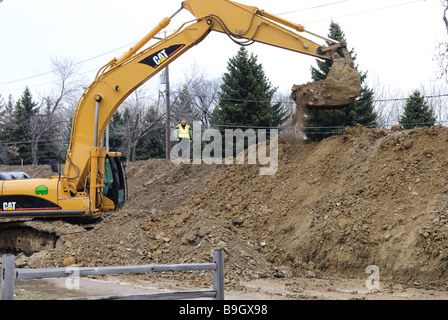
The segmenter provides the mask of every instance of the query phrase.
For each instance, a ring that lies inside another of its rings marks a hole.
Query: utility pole
[[[169,160],[170,158],[170,133],[171,135],[170,128],[170,93],[169,72],[169,68],[167,65],[165,68],[165,90],[166,95],[165,99],[166,105],[166,159]]]
[[[109,123],[106,128],[105,135],[105,141],[106,151],[109,152],[110,150],[109,132]]]
[[[165,86],[165,92],[166,114],[166,144],[165,142],[166,148],[166,159],[169,160],[170,158],[170,137],[171,133],[170,126],[170,89],[169,70],[169,66],[167,65],[164,70],[164,74],[165,76],[164,80]],[[167,31],[165,29],[164,33],[164,37],[165,39],[167,35]],[[162,40],[162,38],[154,37],[154,39],[161,40]]]
[[[171,132],[170,127],[170,88],[169,73],[169,69],[168,65],[167,65],[164,70],[164,76],[165,76],[163,80],[165,84],[165,92],[166,114],[166,159],[169,160],[170,158],[170,136]],[[153,39],[159,40],[163,40],[162,38],[158,37],[154,37]],[[167,36],[167,32],[165,29],[164,34],[164,38],[168,37]]]

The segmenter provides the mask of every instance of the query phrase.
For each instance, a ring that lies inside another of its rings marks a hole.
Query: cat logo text
[[[3,202],[3,211],[12,211],[16,210],[16,202]]]
[[[140,63],[145,64],[154,68],[156,68],[160,66],[160,65],[171,57],[180,50],[186,46],[184,44],[180,44],[178,45],[173,45],[164,49],[161,50],[151,55],[139,62]]]

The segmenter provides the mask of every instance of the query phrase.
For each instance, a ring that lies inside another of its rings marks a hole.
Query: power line
[[[133,44],[135,42],[130,42],[130,43],[108,51],[98,55],[79,61],[74,64],[76,65],[80,65],[84,63],[98,58],[109,54],[122,49],[129,46]],[[32,79],[36,78],[53,73],[53,71],[46,71],[48,72],[41,73],[27,77],[23,78],[0,83],[0,86],[3,86],[19,82],[21,82]],[[48,84],[46,83],[44,84],[40,84],[43,85]],[[41,85],[37,85],[35,86],[39,86]],[[92,71],[87,71],[90,72]]]
[[[298,12],[306,11],[315,9],[325,7],[342,3],[352,1],[350,0],[340,0],[342,1],[337,1],[325,4],[315,6],[301,9],[280,13],[276,15],[285,15]]]
[[[4,142],[0,141],[0,145],[7,146],[13,146],[27,144],[36,143],[36,142],[40,144],[42,143],[45,145],[51,145],[53,141],[54,142],[64,142],[68,141],[68,139],[64,139],[62,138],[60,139],[45,139],[34,141],[28,141],[10,142]]]
[[[35,78],[43,76],[49,74],[50,74],[54,71],[50,71],[42,73],[27,77],[19,79],[6,82],[0,83],[0,86],[8,85],[11,84],[24,81]]]
[[[284,129],[288,129],[288,127],[266,127],[252,126],[230,125],[210,125],[211,127],[226,128],[249,129],[279,129],[283,130]],[[441,120],[443,121],[427,122],[419,122],[403,123],[399,125],[405,126],[410,125],[422,126],[435,125],[440,125],[447,124],[448,120]],[[327,130],[330,129],[344,129],[348,127],[354,128],[355,126],[346,125],[348,126],[323,126],[319,127],[303,126],[303,129],[316,129],[314,130],[323,129]],[[400,124],[398,123],[393,123],[391,124],[387,124],[379,126],[380,125],[366,125],[363,127],[370,128],[382,128],[391,127]]]
[[[246,129],[281,129],[285,129],[285,127],[272,127],[254,126],[250,126],[232,125],[216,125],[212,124],[210,125],[211,127],[228,128]]]
[[[448,97],[448,92],[447,94],[431,95],[418,97],[396,98],[383,99],[363,100],[355,100],[357,101],[354,101],[359,103],[372,101],[373,103],[378,102],[392,102],[403,101],[421,99],[427,99],[444,98]],[[264,101],[256,100],[234,99],[230,98],[228,99],[222,99],[225,101],[233,102],[254,103],[263,103],[276,104],[280,103],[287,104],[295,104],[295,102],[291,101],[270,101],[266,100]],[[201,95],[190,94],[191,96],[195,96],[202,97]]]
[[[378,8],[356,13],[339,16],[339,18],[346,17],[368,13],[393,8],[419,2],[426,0],[415,0],[409,2]],[[338,1],[306,8],[291,11],[277,14],[280,15],[284,15],[292,13],[310,10],[330,6],[350,1],[352,0],[341,0]],[[23,78],[0,83],[0,86],[3,86],[28,80],[51,74],[54,71],[48,71],[41,73],[37,74]],[[74,64],[79,65],[111,53],[129,46],[136,42],[131,42],[121,46],[98,55],[80,61]],[[311,23],[325,21],[329,19],[320,20],[309,22],[307,23]],[[35,86],[39,86],[47,84],[46,82],[45,84],[37,85]]]
[[[31,86],[26,86],[29,88],[35,88],[47,85],[53,84],[56,82],[52,81],[47,82],[33,85]],[[96,71],[94,72],[98,71],[98,68],[94,68],[96,69],[91,69],[87,71],[79,73],[78,75],[80,76]],[[23,90],[23,87],[16,87],[18,88],[8,90],[10,93],[15,91],[22,90]]]
[[[391,127],[396,125],[407,126],[411,125],[420,126],[440,125],[447,124],[448,120],[441,120],[443,121],[427,122],[418,122],[404,123],[400,124],[400,123],[385,124],[380,126],[378,125],[366,125],[363,127],[370,128],[384,128]],[[348,127],[354,128],[353,127],[355,126],[332,126],[312,127],[306,127],[305,125],[304,129],[310,129],[314,130],[325,129],[344,129]]]
[[[139,40],[136,40],[116,48],[100,54],[77,62],[76,61],[75,65],[80,65],[87,62],[98,58],[112,53],[114,52],[128,47],[131,46]],[[39,77],[53,73],[53,71],[48,71],[46,72],[27,77],[20,79],[12,80],[7,82],[1,83],[0,82],[0,86],[8,85],[14,83],[20,82]],[[81,74],[89,73],[95,71],[99,70],[98,69],[94,69],[83,73]],[[32,86],[34,87],[49,84],[47,83],[43,84]]]
[[[394,102],[411,100],[420,99],[431,99],[444,98],[448,98],[448,93],[445,94],[429,95],[418,97],[394,98],[366,100],[354,100],[359,103],[367,102],[371,102],[375,103],[382,102]],[[224,98],[220,98],[221,100],[230,102],[243,103],[248,103],[271,104],[281,104],[292,105],[296,103],[291,100],[281,100],[277,101],[267,100],[260,100],[244,99]],[[194,97],[202,98],[206,98],[209,96],[192,93],[188,93],[189,96]],[[178,92],[174,91],[173,94],[182,94],[185,92]]]
[[[389,9],[403,6],[419,2],[426,1],[424,0],[413,0],[415,1],[411,1],[403,3],[392,5],[384,7],[377,8],[359,12],[338,16],[335,18],[342,18],[359,15],[366,14]],[[305,23],[315,23],[319,22],[328,21],[328,19],[320,19],[322,20],[318,20],[307,22]]]
[[[316,127],[304,126],[302,129],[305,131],[303,133],[307,135],[336,134],[343,134],[347,127],[353,128],[356,126],[326,126]],[[396,123],[381,125],[369,125],[363,126],[370,129],[377,128],[384,128],[391,127],[396,125],[405,126],[409,125],[418,126],[432,126],[439,125],[448,124],[448,120],[441,120],[443,121],[427,122]],[[287,127],[273,127],[253,126],[231,125],[210,125],[210,127],[215,128],[226,128],[249,129],[257,129],[284,130],[289,128]],[[51,145],[55,142],[67,142],[67,139],[61,139],[45,139],[34,141],[45,146]],[[14,146],[26,144],[31,144],[31,141],[5,142],[0,141],[0,146]],[[308,132],[305,130],[341,130],[339,131],[330,131]],[[225,129],[217,129],[221,132],[225,132]]]

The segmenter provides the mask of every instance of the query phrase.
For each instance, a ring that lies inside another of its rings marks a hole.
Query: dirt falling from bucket
[[[358,73],[354,68],[352,62],[342,58],[334,58],[332,67],[326,78],[322,81],[312,82],[302,85],[294,85],[292,91],[291,98],[296,102],[296,111],[293,115],[290,122],[286,125],[285,136],[285,140],[291,143],[298,144],[303,144],[304,140],[304,120],[306,110],[330,110],[341,109],[351,104],[359,95],[361,91],[361,81]]]
[[[293,87],[291,98],[297,103],[297,120],[300,120],[300,115],[307,109],[328,110],[337,109],[341,109],[351,104],[359,95],[361,91],[361,81],[358,72],[352,67],[351,63],[344,58],[338,58],[333,60],[333,65],[326,79],[319,81]]]
[[[294,145],[304,145],[304,109],[297,107],[296,111],[288,121],[285,126],[285,130],[281,133],[284,139],[287,143]]]

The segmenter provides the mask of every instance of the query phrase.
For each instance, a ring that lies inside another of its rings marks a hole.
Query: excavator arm
[[[338,68],[346,70],[353,76],[342,79],[354,79],[359,85],[352,85],[348,88],[355,88],[354,93],[343,92],[343,103],[332,103],[319,104],[325,108],[338,108],[348,104],[359,95],[360,83],[358,74],[352,69],[348,67],[352,62],[346,48],[346,43],[336,43],[330,48],[326,48],[298,34],[305,31],[305,28],[257,8],[247,6],[228,0],[187,0],[182,3],[182,8],[186,9],[194,15],[196,19],[182,26],[178,31],[145,50],[137,53],[147,42],[168,25],[173,17],[163,19],[154,30],[149,33],[138,43],[121,57],[106,65],[83,95],[74,114],[69,156],[78,167],[80,177],[77,177],[71,163],[67,163],[65,175],[79,181],[76,188],[81,188],[80,179],[85,180],[90,169],[88,164],[92,147],[97,147],[113,114],[125,99],[136,89],[189,49],[199,43],[212,31],[216,31],[227,34],[233,41],[241,45],[248,45],[254,42],[259,42],[323,59],[335,61],[339,61]],[[344,58],[334,57],[337,50],[343,48],[347,54]],[[312,98],[303,97],[301,101],[308,101],[303,105],[312,109]],[[299,88],[295,88],[295,95],[305,95],[308,93],[299,92]],[[312,85],[308,84],[302,88],[312,90]],[[343,70],[337,70],[338,76]],[[333,90],[339,94],[341,90]],[[333,79],[338,80],[337,75]]]
[[[73,118],[71,137],[64,174],[44,181],[31,179],[27,182],[30,190],[39,185],[44,190],[49,190],[45,195],[34,193],[41,198],[52,192],[55,211],[51,214],[40,214],[24,209],[23,216],[57,216],[59,208],[66,216],[75,215],[95,216],[105,211],[115,210],[122,205],[123,199],[117,204],[118,199],[123,197],[123,171],[118,159],[119,154],[108,152],[100,146],[101,139],[113,115],[126,98],[139,87],[191,48],[201,42],[210,32],[215,31],[226,34],[230,39],[240,45],[249,45],[255,42],[259,42],[322,59],[333,61],[334,67],[325,81],[293,87],[293,96],[299,106],[305,108],[340,108],[350,103],[359,95],[360,89],[359,75],[353,68],[353,64],[346,48],[346,44],[320,37],[335,44],[329,47],[324,47],[302,36],[306,32],[313,35],[302,26],[254,7],[247,6],[228,0],[186,0],[174,15],[164,19],[134,46],[117,59],[113,59],[100,70],[92,84],[86,89],[78,103]],[[169,24],[172,18],[182,9],[190,11],[195,18],[181,26],[176,32],[143,50],[144,46]],[[3,184],[3,195],[16,195],[26,188],[26,183],[20,187],[6,180]],[[26,196],[36,196],[31,191]],[[343,51],[343,58],[336,53]],[[8,216],[20,216],[10,212]]]

